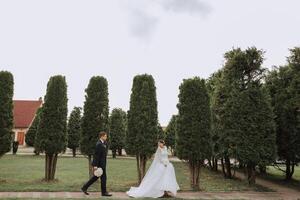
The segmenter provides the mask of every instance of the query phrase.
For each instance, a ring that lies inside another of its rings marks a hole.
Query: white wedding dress
[[[141,183],[138,187],[131,187],[129,191],[127,191],[127,195],[131,197],[148,197],[157,198],[163,196],[165,191],[171,192],[172,196],[176,196],[179,187],[177,183],[174,169],[173,165],[169,162],[167,149],[166,147],[162,148],[158,147],[157,151],[156,151],[154,159],[151,165]]]

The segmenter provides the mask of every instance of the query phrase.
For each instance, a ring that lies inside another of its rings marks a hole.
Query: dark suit
[[[101,190],[102,194],[107,193],[106,186],[106,178],[107,180],[106,173],[106,164],[108,147],[106,142],[102,143],[101,140],[99,140],[96,145],[95,153],[93,158],[92,165],[94,167],[102,168],[103,172],[102,176],[101,177]],[[90,179],[82,188],[85,190],[87,190],[90,185],[91,185],[98,180],[99,177],[95,176],[94,176],[90,178]]]

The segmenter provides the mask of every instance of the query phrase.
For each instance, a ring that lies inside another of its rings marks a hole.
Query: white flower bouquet
[[[102,168],[98,168],[94,171],[94,175],[98,177],[100,177],[103,173],[103,172]]]

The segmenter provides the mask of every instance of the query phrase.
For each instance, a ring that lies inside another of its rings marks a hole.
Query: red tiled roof
[[[15,100],[13,101],[14,105],[13,113],[14,115],[14,128],[28,128],[31,124],[35,116],[35,114],[38,108],[42,105],[42,101],[38,100],[37,101],[31,100]]]

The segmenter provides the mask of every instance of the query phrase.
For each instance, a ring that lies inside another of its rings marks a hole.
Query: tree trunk
[[[118,149],[118,155],[121,156],[122,156],[122,148]]]
[[[289,180],[290,180],[290,170],[291,172],[290,165],[290,161],[288,158],[286,161],[286,178],[284,179]]]
[[[145,156],[141,156],[140,160],[141,160],[140,164],[141,174],[141,182],[144,177],[146,172],[146,163],[147,161]]]
[[[56,153],[53,157],[52,164],[52,169],[51,180],[54,180],[55,178],[56,169],[57,161],[57,155]]]
[[[246,177],[247,175],[247,169],[245,164],[240,162],[239,161],[238,169],[242,170],[243,173]]]
[[[189,162],[190,173],[191,187],[194,188],[192,189],[197,191],[200,190],[199,180],[200,170],[201,163],[198,161],[195,162],[191,161],[192,162]]]
[[[213,156],[211,159],[212,164],[211,168],[213,171],[217,171],[217,166],[218,168],[217,163],[218,165],[217,161],[218,161],[216,157]]]
[[[224,178],[226,178],[226,175],[224,163],[224,159],[222,156],[221,160],[222,170]]]
[[[40,152],[36,150],[34,150],[34,154],[36,155],[40,155]]]
[[[297,163],[292,162],[292,166],[291,175],[291,179],[294,173],[294,168],[296,164]]]
[[[212,170],[213,169],[213,165],[212,162],[213,158],[211,156],[211,159],[208,159],[208,164],[210,169]]]
[[[255,167],[252,163],[248,163],[247,166],[248,181],[249,185],[251,185],[255,184],[256,176]]]
[[[230,158],[227,156],[225,156],[225,160],[226,172],[226,178],[230,178],[231,180],[232,176],[231,169]]]
[[[142,155],[137,155],[136,157],[137,161],[137,165],[138,177],[139,184],[140,184],[145,175],[146,171],[146,164],[147,160],[146,156]]]
[[[90,179],[93,175],[93,166],[91,164],[92,156],[90,155],[88,155],[88,163],[89,175]]]
[[[177,152],[174,148],[173,151],[173,156],[177,156]]]
[[[141,176],[140,163],[140,158],[138,154],[136,155],[137,165],[138,179],[139,185],[141,182]]]
[[[213,162],[214,166],[212,167],[214,167],[214,171],[218,171],[218,159],[216,158],[214,158]]]
[[[55,176],[56,168],[57,158],[57,154],[46,154],[45,157],[45,181],[50,181],[54,180]]]
[[[265,175],[266,173],[266,166],[262,165],[259,165],[259,170],[260,174],[261,174]]]
[[[76,157],[76,148],[73,148],[72,151],[73,157]]]
[[[115,158],[116,158],[116,151],[118,150],[114,149],[112,151],[112,157]]]
[[[47,153],[45,156],[45,181],[49,180],[49,156]]]
[[[174,156],[174,152],[175,153],[173,148],[170,148],[171,154],[173,156]]]
[[[286,175],[285,179],[286,181],[290,181],[292,178],[294,171],[294,165],[295,165],[293,161],[292,163],[290,159],[287,159],[286,162]]]
[[[50,163],[51,155],[47,154],[45,156],[45,181],[49,181],[50,177],[49,175],[50,173],[49,174],[50,168]]]

